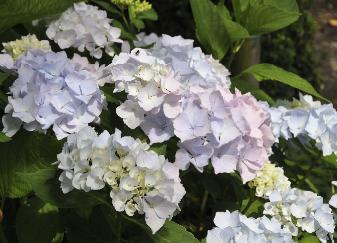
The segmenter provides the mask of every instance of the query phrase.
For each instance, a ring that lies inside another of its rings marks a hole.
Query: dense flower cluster
[[[314,102],[312,97],[308,95],[300,96],[300,100],[295,102],[296,107],[290,108],[283,106],[266,108],[271,116],[273,133],[276,138],[282,137],[287,139],[301,135],[306,135],[316,141],[316,146],[323,151],[323,155],[329,155],[337,151],[337,111],[334,109],[332,104],[323,105],[317,101]]]
[[[26,53],[29,50],[33,49],[37,49],[43,51],[49,51],[52,49],[51,48],[48,41],[46,40],[41,40],[43,41],[38,40],[36,36],[34,35],[27,35],[27,36],[20,37],[22,38],[11,42],[3,43],[2,44],[4,48],[2,51],[3,54],[0,54],[0,69],[4,69],[5,71],[12,70],[16,70],[17,68],[16,64],[16,60],[22,55]]]
[[[129,8],[131,14],[135,15],[138,13],[140,13],[151,9],[152,7],[152,5],[148,2],[145,0],[111,0],[112,3],[118,5],[124,6]]]
[[[267,160],[274,140],[269,123],[269,116],[261,107],[254,97],[249,94],[242,95],[238,90],[233,94],[228,90],[229,83],[228,70],[210,56],[203,54],[200,48],[194,48],[192,40],[183,39],[179,36],[173,37],[164,35],[160,38],[152,35],[142,43],[155,42],[154,46],[148,50],[137,48],[130,53],[123,53],[115,57],[110,67],[115,86],[115,92],[125,91],[128,95],[128,99],[116,109],[116,113],[123,119],[125,124],[133,129],[140,126],[147,135],[152,143],[160,143],[166,141],[175,135],[181,140],[180,147],[176,155],[176,164],[182,169],[187,169],[189,162],[193,164],[201,172],[211,158],[215,173],[232,172],[237,169],[245,182],[255,178],[255,171],[260,169]]]
[[[2,43],[2,44],[4,48],[4,52],[8,54],[15,60],[27,51],[27,50],[32,49],[38,49],[48,51],[52,50],[51,49],[51,48],[48,41],[47,40],[43,40],[41,41],[37,39],[36,35],[26,35],[28,36],[24,36],[17,40],[8,42],[6,43]]]
[[[206,240],[207,243],[244,243],[271,243],[275,242],[280,243],[289,243],[294,242],[290,234],[282,229],[281,225],[275,218],[269,219],[264,216],[260,218],[248,218],[237,211],[231,212],[227,211],[225,212],[219,212],[215,214],[214,222],[217,227],[210,230],[208,232]]]
[[[59,140],[66,138],[62,151],[57,155],[60,188],[64,194],[77,190],[85,192],[103,190],[95,193],[110,193],[112,208],[131,217],[138,213],[144,215],[146,223],[154,234],[181,209],[179,205],[186,192],[179,176],[179,170],[187,170],[191,164],[201,173],[211,163],[215,174],[239,172],[243,182],[255,190],[256,200],[236,183],[224,185],[231,176],[208,181],[209,175],[199,178],[207,189],[217,183],[226,188],[219,194],[235,193],[235,200],[223,206],[246,206],[242,211],[249,215],[263,211],[262,217],[251,218],[237,211],[217,212],[214,219],[215,227],[208,231],[206,243],[292,243],[295,239],[301,241],[308,233],[315,234],[321,242],[333,241],[335,227],[334,214],[329,204],[337,209],[337,194],[333,195],[328,204],[323,203],[323,198],[313,192],[292,188],[282,168],[268,162],[272,151],[271,147],[281,137],[288,139],[299,136],[313,139],[325,155],[337,154],[337,112],[331,104],[323,105],[308,95],[300,95],[300,99],[292,102],[283,101],[276,107],[270,107],[266,102],[258,102],[251,93],[244,94],[236,89],[232,92],[228,69],[210,55],[203,54],[201,48],[193,46],[193,40],[175,36],[140,33],[134,37],[134,28],[142,27],[144,19],[154,19],[156,14],[148,0],[111,0],[107,2],[94,1],[94,6],[84,2],[76,3],[57,19],[49,23],[45,34],[62,49],[74,48],[102,61],[108,60],[103,52],[114,58],[108,66],[89,63],[88,59],[75,53],[70,60],[64,51],[55,53],[51,49],[49,41],[37,39],[36,35],[27,35],[18,40],[2,44],[4,48],[0,55],[0,69],[18,77],[9,87],[8,105],[4,109],[2,120],[4,133],[11,138],[21,127],[29,131],[47,132],[51,127]],[[112,135],[106,130],[99,134],[90,124],[99,122],[102,111],[107,106],[103,90],[108,94],[111,108],[120,105],[108,115],[103,113],[104,127],[112,128],[108,124],[117,114],[130,129],[140,128],[149,139],[149,144],[129,136],[124,136],[117,128]],[[168,146],[168,157],[175,150],[175,163],[170,162],[150,148],[150,144],[166,143],[159,146]],[[191,201],[187,202],[185,208],[192,202],[201,202],[200,219],[204,216],[208,195],[207,190],[202,201],[195,192],[198,182],[192,188]],[[110,88],[99,90],[107,83],[111,83],[115,92],[125,92],[127,99],[118,103],[121,96],[112,96]],[[114,27],[106,11],[100,10],[98,6],[102,6],[124,23],[115,22],[120,28]],[[120,224],[116,238],[125,242],[123,229]],[[289,152],[281,146],[272,160],[281,158],[278,154]],[[189,174],[184,181],[193,183],[195,178]],[[211,194],[216,199],[218,194],[217,186]],[[263,206],[256,208],[262,200],[266,202]],[[227,11],[222,2],[218,7]],[[327,176],[324,168],[319,173]],[[337,181],[332,181],[333,186],[337,186]],[[171,141],[178,143],[171,147]],[[206,228],[200,227],[200,234]],[[171,230],[169,224],[166,230]]]
[[[149,149],[149,145],[142,142],[131,137],[121,137],[121,131],[117,130],[111,135],[106,131],[98,135],[91,126],[82,129],[79,133],[68,136],[67,142],[64,146],[62,153],[58,154],[59,168],[63,171],[59,178],[61,182],[61,187],[64,193],[70,192],[73,188],[86,191],[102,189],[107,184],[111,189],[111,193],[112,203],[115,209],[120,212],[124,211],[131,217],[136,211],[141,214],[145,214],[145,218],[146,222],[154,233],[162,227],[166,219],[170,219],[179,207],[178,205],[185,193],[185,189],[180,182],[179,173],[179,169],[173,164],[168,162],[165,157],[157,154]]]
[[[107,18],[107,13],[103,10],[99,10],[98,7],[86,4],[82,2],[74,4],[74,6],[65,11],[59,19],[50,23],[46,33],[48,37],[53,40],[63,49],[71,47],[77,48],[81,52],[88,50],[91,56],[98,58],[102,58],[102,49],[105,49],[105,51],[108,55],[113,56],[114,52],[112,45],[116,42],[119,43],[123,42],[119,38],[121,34],[121,30],[110,25],[112,21],[111,19]]]
[[[262,169],[263,170],[257,171],[257,176],[253,180],[248,183],[249,186],[255,188],[256,190],[256,196],[260,197],[264,197],[268,196],[271,192],[275,190],[284,191],[290,189],[290,182],[286,176],[285,177],[284,172],[282,168],[278,167],[275,166],[275,164],[269,163],[265,163]]]
[[[13,136],[19,129],[22,124],[25,129],[29,131],[45,131],[50,127],[52,127],[58,139],[62,139],[69,134],[77,132],[82,128],[92,122],[99,121],[99,116],[102,110],[104,103],[104,96],[98,88],[95,72],[89,70],[90,65],[81,58],[76,56],[73,61],[67,58],[66,52],[46,52],[41,50],[33,49],[23,54],[16,62],[14,66],[17,69],[18,77],[10,88],[10,95],[8,98],[9,103],[5,109],[5,114],[2,119],[4,130],[7,136]]]
[[[269,196],[269,202],[266,203],[264,207],[264,214],[273,216],[284,225],[284,229],[295,236],[298,234],[298,228],[300,228],[304,231],[311,233],[315,233],[321,242],[327,242],[328,238],[332,239],[332,235],[334,232],[335,224],[332,211],[328,204],[323,204],[323,198],[312,192],[308,191],[303,191],[296,188],[285,191],[274,191]]]

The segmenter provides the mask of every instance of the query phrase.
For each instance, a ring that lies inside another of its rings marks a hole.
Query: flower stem
[[[207,202],[209,193],[207,190],[205,190],[202,200],[200,208],[200,212],[202,216],[204,214]]]
[[[236,55],[239,51],[244,42],[244,40],[240,40],[242,41],[237,42],[233,47],[231,51],[231,53],[228,61],[226,66],[230,69],[231,66],[233,61],[234,61],[234,59]]]
[[[240,212],[243,214],[245,214],[251,206],[253,204],[254,200],[254,192],[251,188],[250,191],[250,193],[249,200],[247,204],[243,210]]]
[[[133,31],[129,22],[125,15],[125,8],[123,7],[118,6],[119,10],[119,13],[122,18],[126,28],[127,28],[128,32],[134,33],[133,32]]]

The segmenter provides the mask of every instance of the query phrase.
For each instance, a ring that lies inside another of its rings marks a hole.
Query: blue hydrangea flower
[[[78,132],[81,128],[86,127],[89,123],[99,121],[99,116],[104,105],[105,99],[99,88],[96,75],[74,61],[68,59],[65,52],[46,52],[39,50],[30,50],[17,60],[15,65],[17,69],[18,77],[10,88],[10,95],[8,99],[9,103],[5,110],[5,114],[2,119],[4,127],[3,131],[8,136],[13,136],[19,129],[22,124],[25,130],[32,131],[36,130],[45,132],[48,128],[52,127],[58,139],[61,139],[72,133]]]

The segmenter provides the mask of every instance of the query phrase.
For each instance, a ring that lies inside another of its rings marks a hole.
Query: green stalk
[[[202,199],[201,207],[200,205],[200,212],[202,216],[204,214],[207,203],[209,193],[206,189],[205,191]]]
[[[245,214],[249,209],[253,203],[254,201],[254,190],[252,189],[250,189],[250,193],[249,200],[247,204],[243,210],[240,212],[243,214]]]

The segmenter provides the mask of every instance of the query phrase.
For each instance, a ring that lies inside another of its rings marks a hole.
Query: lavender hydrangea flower
[[[59,169],[63,170],[59,178],[63,192],[67,193],[75,188],[82,191],[99,190],[107,185],[111,190],[110,194],[114,208],[120,212],[124,211],[127,215],[132,216],[137,212],[141,214],[145,214],[145,220],[154,233],[162,227],[166,220],[172,218],[175,211],[180,209],[178,205],[185,193],[185,189],[180,182],[179,174],[179,170],[176,166],[169,162],[162,156],[157,154],[149,149],[149,145],[141,142],[130,137],[121,137],[121,131],[117,130],[111,135],[106,131],[98,135],[92,127],[85,127],[78,133],[68,136],[67,142],[64,146],[63,151],[58,155]]]
[[[261,243],[289,243],[293,242],[292,237],[289,233],[282,229],[281,225],[275,218],[269,219],[264,216],[260,218],[248,218],[237,211],[231,212],[228,211],[224,212],[217,212],[214,219],[214,222],[217,227],[213,228],[214,229],[208,231],[206,242],[209,243],[226,243],[230,242],[237,243],[241,242],[252,243],[258,242]]]
[[[114,53],[112,46],[115,43],[122,43],[122,39],[119,39],[121,32],[119,28],[110,26],[112,20],[107,17],[106,11],[97,9],[98,7],[86,4],[82,2],[83,3],[75,3],[74,6],[65,11],[59,19],[50,24],[46,32],[47,36],[59,45],[61,49],[72,47],[76,48],[81,52],[87,49],[92,56],[98,59],[102,57],[102,49],[105,49],[105,52],[112,57]]]
[[[159,38],[153,35],[148,38],[144,37],[144,42],[156,41],[153,47],[148,50],[137,48],[129,53],[122,53],[114,58],[112,64],[107,67],[111,70],[111,76],[115,84],[115,92],[125,91],[128,95],[128,99],[117,108],[117,113],[129,127],[133,129],[140,126],[149,137],[151,143],[157,143],[166,141],[176,135],[180,140],[179,149],[176,156],[176,165],[181,169],[187,169],[190,162],[201,172],[211,159],[215,173],[228,173],[236,170],[240,172],[244,182],[250,181],[268,160],[268,156],[271,152],[271,146],[274,141],[270,126],[269,115],[261,107],[254,97],[249,94],[242,95],[238,90],[233,95],[229,90],[229,73],[227,69],[212,58],[203,54],[199,48],[193,48],[193,41],[184,39],[180,36],[172,37],[165,35]]]
[[[19,130],[20,126],[29,131],[45,131],[49,128],[52,127],[58,139],[62,139],[72,133],[78,132],[81,128],[86,127],[89,123],[99,121],[99,116],[104,105],[105,99],[98,87],[97,78],[92,72],[83,67],[75,60],[68,59],[65,52],[46,52],[39,50],[29,50],[16,61],[15,68],[17,69],[18,77],[10,88],[9,104],[5,108],[5,114],[2,119],[4,127],[3,131],[8,136],[12,136]]]

